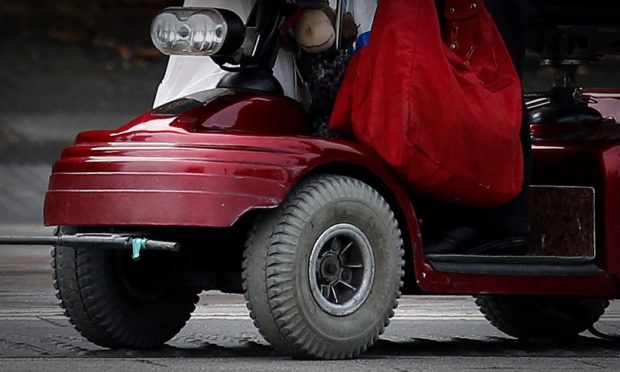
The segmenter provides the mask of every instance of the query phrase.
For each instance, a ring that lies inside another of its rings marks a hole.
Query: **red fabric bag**
[[[523,180],[523,160],[519,133],[522,116],[522,104],[520,82],[507,49],[499,32],[481,0],[446,0],[447,29],[443,40],[434,0],[384,0],[379,3],[369,44],[356,55],[349,66],[335,104],[330,126],[334,130],[351,129],[360,141],[376,150],[396,171],[414,191],[436,198],[478,208],[489,208],[507,203],[520,192]]]

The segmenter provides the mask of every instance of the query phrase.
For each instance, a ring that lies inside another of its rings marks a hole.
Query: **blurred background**
[[[150,23],[155,14],[164,7],[182,5],[182,1],[158,0],[0,0],[0,224],[40,224],[43,198],[51,165],[63,147],[71,143],[77,133],[84,130],[117,127],[150,108],[158,85],[165,71],[167,59],[152,47],[150,39]]]
[[[89,129],[102,129],[118,127],[151,107],[157,87],[165,71],[167,58],[161,55],[152,47],[149,34],[151,20],[160,9],[169,6],[182,6],[182,0],[0,0],[0,225],[42,225],[41,209],[51,165],[63,147],[70,143],[78,132]],[[598,65],[581,68],[583,85],[607,87],[620,85],[620,71],[617,58],[606,57]],[[547,68],[540,68],[538,56],[531,54],[528,58],[526,81],[526,91],[546,90],[551,84],[551,71]]]

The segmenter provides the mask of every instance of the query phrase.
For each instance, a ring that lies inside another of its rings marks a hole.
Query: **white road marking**
[[[396,310],[395,315],[391,320],[402,321],[481,321],[485,320],[484,316],[476,310],[454,308],[437,310],[426,307],[422,309],[414,309],[408,308]],[[220,305],[205,306],[200,305],[192,315],[191,320],[250,320],[249,312],[244,305],[238,304],[224,306]],[[20,308],[0,310],[0,321],[26,321],[46,319],[53,320],[62,320],[66,318],[60,308],[47,307],[36,309],[24,309]],[[613,313],[603,316],[602,320],[607,321],[620,321],[620,313]]]

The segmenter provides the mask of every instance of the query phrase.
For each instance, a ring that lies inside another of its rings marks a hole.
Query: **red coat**
[[[523,180],[523,161],[519,133],[522,116],[522,103],[520,82],[502,38],[481,0],[446,0],[447,29],[443,40],[434,0],[386,0],[379,3],[370,42],[351,62],[337,99],[331,122],[332,129],[339,130],[350,126],[360,141],[374,148],[397,172],[414,191],[433,197],[475,207],[494,207],[508,202],[520,192]]]

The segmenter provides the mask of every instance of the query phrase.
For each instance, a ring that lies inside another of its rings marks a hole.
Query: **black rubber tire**
[[[303,182],[294,190],[280,207],[264,214],[258,219],[248,238],[243,263],[243,288],[251,315],[259,331],[270,344],[281,351],[294,356],[327,359],[341,359],[355,357],[374,344],[389,322],[397,305],[404,273],[403,242],[397,220],[388,204],[378,192],[368,185],[354,178],[332,175],[314,177]],[[323,310],[314,298],[310,288],[309,265],[312,248],[321,234],[332,226],[343,223],[350,224],[362,230],[370,244],[374,262],[373,283],[366,299],[358,309],[347,315],[333,315]]]
[[[476,297],[475,301],[486,318],[494,326],[501,331],[513,337],[524,340],[547,339],[565,339],[574,337],[591,327],[602,316],[609,304],[609,300],[604,298],[572,297],[492,295],[482,295]]]
[[[129,252],[91,249],[76,249],[64,247],[57,247],[52,250],[52,264],[54,284],[60,304],[69,320],[82,335],[92,343],[106,348],[151,349],[160,347],[177,334],[186,323],[194,309],[198,299],[198,290],[190,288],[180,288],[166,285],[162,279],[166,274],[162,272],[160,277],[154,273],[156,267],[147,267],[155,262],[158,268],[166,267],[167,257],[155,257],[159,252],[144,252],[143,259],[132,267],[152,289],[148,295],[141,295],[139,291],[129,290],[127,277],[120,274],[125,265],[132,265]]]

